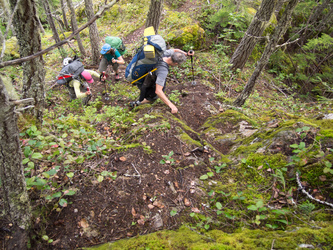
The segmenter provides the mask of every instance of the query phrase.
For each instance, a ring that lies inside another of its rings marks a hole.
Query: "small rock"
[[[163,221],[160,215],[160,214],[157,213],[156,215],[152,217],[152,226],[156,229],[163,227]]]

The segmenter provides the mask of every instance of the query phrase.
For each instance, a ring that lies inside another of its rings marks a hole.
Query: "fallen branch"
[[[300,39],[298,37],[297,39],[291,42],[287,42],[280,45],[278,45],[274,48],[279,48],[296,42]]]
[[[89,20],[86,24],[82,26],[71,34],[69,37],[53,45],[48,48],[38,52],[32,55],[17,59],[4,62],[0,63],[0,69],[5,67],[14,65],[22,63],[31,60],[40,56],[66,43],[67,43],[73,38],[80,32],[89,26],[99,18],[100,18],[105,11],[110,8],[117,2],[120,0],[113,0],[112,2],[108,4],[103,6],[96,14],[94,17]]]
[[[36,107],[34,105],[30,105],[23,108],[17,109],[13,112],[17,113],[24,110],[31,108],[32,108]]]
[[[323,201],[320,200],[315,198],[305,190],[300,181],[298,172],[296,172],[296,177],[297,183],[302,192],[312,200],[317,201],[319,203],[327,205],[333,207],[333,204]]]
[[[34,101],[34,99],[32,98],[25,98],[27,99],[15,100],[11,102],[16,105],[17,105],[30,103]]]

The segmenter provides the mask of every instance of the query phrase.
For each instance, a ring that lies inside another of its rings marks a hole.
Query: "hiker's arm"
[[[92,70],[86,70],[86,69],[84,70],[88,72],[93,76],[94,76],[98,78],[100,77],[100,73],[98,73]]]
[[[125,62],[122,56],[121,56],[116,59],[113,58],[112,61],[113,63],[124,64],[125,64]]]
[[[88,91],[84,93],[83,94],[80,90],[80,82],[77,80],[73,80],[73,85],[75,92],[77,98],[81,99],[85,97],[90,94],[90,91]]]
[[[194,55],[194,51],[192,50],[191,50],[187,52],[185,52],[179,49],[174,49],[174,52],[177,52],[182,53],[187,56],[191,56],[192,55],[193,56]]]
[[[163,87],[157,84],[156,83],[156,88],[155,92],[163,102],[171,108],[171,113],[176,113],[178,112],[178,108],[172,103],[164,93],[163,91]]]

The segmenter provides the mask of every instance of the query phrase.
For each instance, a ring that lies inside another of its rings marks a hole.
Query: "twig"
[[[274,48],[279,48],[296,42],[300,39],[298,37],[297,39],[291,42],[286,42],[280,45],[278,45]]]
[[[34,101],[34,99],[32,98],[25,98],[27,99],[15,100],[11,102],[16,105],[17,105],[30,103]]]
[[[296,217],[296,218],[304,223],[305,223],[311,227],[314,228],[318,229],[322,229],[322,227],[314,226],[313,226],[305,221],[304,221],[294,214],[296,212],[290,214],[292,214],[292,215]]]
[[[18,112],[31,108],[32,108],[36,107],[34,105],[31,105],[18,109],[15,110],[15,113]]]
[[[274,245],[275,239],[273,239],[271,247],[271,250],[274,250],[274,247],[273,249]]]
[[[140,179],[139,182],[140,185],[141,183],[141,176],[137,169],[135,167],[133,163],[132,164],[132,165],[136,172],[137,172]]]
[[[273,87],[279,91],[287,98],[289,97],[279,88],[273,84],[273,81],[270,82],[270,83]]]
[[[306,191],[302,185],[300,181],[298,172],[296,172],[296,177],[297,183],[302,192],[311,199],[317,201],[319,203],[327,205],[333,207],[333,204],[323,201],[320,200],[315,198]]]

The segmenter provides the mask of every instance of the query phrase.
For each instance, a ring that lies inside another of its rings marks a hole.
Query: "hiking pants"
[[[118,70],[119,64],[117,63],[112,63],[112,61],[109,61],[104,57],[103,56],[100,62],[98,71],[101,72],[105,71],[106,73],[107,67],[108,65],[112,65],[113,70],[116,72]]]
[[[143,83],[137,85],[140,90],[140,94],[139,101],[141,102],[145,99],[150,100],[148,101],[154,102],[158,97],[155,92],[156,90],[156,77],[154,74],[150,73],[145,78]],[[163,89],[164,91],[164,88]]]
[[[75,87],[70,87],[69,84],[64,85],[66,86],[69,92],[70,96],[70,100],[78,99],[77,98],[76,94],[74,88]],[[85,92],[87,92],[87,88],[89,87],[88,83],[84,81],[81,81],[80,84],[80,91],[84,93]],[[91,97],[89,96],[87,96],[82,99],[82,103],[85,105],[87,104]]]

